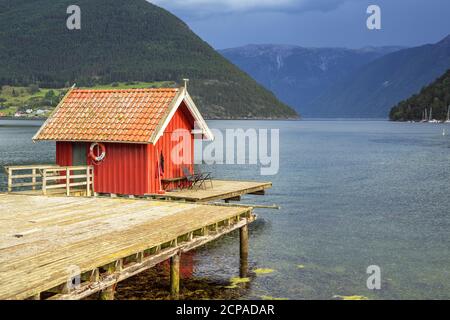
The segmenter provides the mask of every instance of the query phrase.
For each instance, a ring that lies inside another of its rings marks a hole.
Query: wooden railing
[[[59,191],[63,190],[68,197],[72,191],[85,191],[86,196],[91,196],[94,192],[93,188],[94,182],[94,168],[91,166],[74,166],[66,167],[51,165],[31,165],[27,166],[9,166],[5,167],[8,178],[8,192],[28,190],[41,191],[43,195],[47,195],[52,190]]]

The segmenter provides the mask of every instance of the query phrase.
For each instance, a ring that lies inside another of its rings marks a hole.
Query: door
[[[86,144],[84,143],[73,143],[72,146],[72,166],[86,166],[87,164],[87,153]]]

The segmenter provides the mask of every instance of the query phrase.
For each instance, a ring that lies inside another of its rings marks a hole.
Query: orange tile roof
[[[154,133],[167,114],[172,103],[178,96],[180,90],[172,88],[159,89],[99,90],[88,90],[74,89],[67,94],[51,116],[32,140],[80,141],[149,143]]]

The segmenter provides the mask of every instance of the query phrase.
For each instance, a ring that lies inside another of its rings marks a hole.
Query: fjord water
[[[211,128],[280,128],[280,170],[278,175],[262,177],[257,166],[204,166],[203,170],[212,171],[217,178],[273,181],[273,188],[264,196],[246,196],[243,203],[278,204],[283,208],[278,211],[262,209],[256,210],[259,220],[250,227],[250,268],[255,269],[274,269],[271,273],[254,275],[242,298],[330,299],[336,296],[363,296],[373,299],[450,299],[450,136],[442,134],[444,128],[450,133],[450,125],[396,123],[383,121],[210,121]],[[39,129],[30,122],[0,121],[0,164],[45,163],[54,162],[54,145],[50,143],[32,144],[31,137]],[[197,251],[195,255],[194,276],[225,282],[238,274],[238,233],[233,233]],[[381,267],[382,290],[371,291],[366,288],[366,268],[371,265],[377,265]],[[2,171],[0,178],[4,188],[5,177]]]

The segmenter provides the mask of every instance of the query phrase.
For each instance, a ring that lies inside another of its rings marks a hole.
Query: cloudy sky
[[[220,49],[256,43],[293,44],[309,47],[350,47],[355,48],[367,46],[396,45],[412,46],[436,42],[450,33],[450,0],[445,0],[148,0],[151,2],[167,9],[182,19],[200,36],[214,47]],[[366,28],[367,7],[372,4],[380,6],[382,15],[382,30],[370,31]]]

